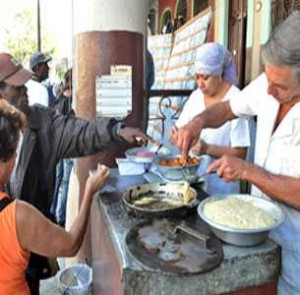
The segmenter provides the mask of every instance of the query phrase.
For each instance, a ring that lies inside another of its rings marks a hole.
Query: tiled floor
[[[59,290],[59,288],[56,276],[50,278],[49,279],[43,280],[40,281],[40,295],[50,295],[48,294],[54,295],[58,295],[62,294]],[[57,259],[60,269],[63,269],[65,266],[65,259],[63,258],[57,258]]]
[[[48,294],[55,295],[60,295],[62,294],[59,290],[56,277],[53,277],[48,279],[40,281],[40,295],[50,295]]]

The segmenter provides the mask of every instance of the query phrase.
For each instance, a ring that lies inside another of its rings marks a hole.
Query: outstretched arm
[[[248,181],[256,186],[269,197],[279,202],[281,202],[294,208],[300,211],[300,179],[298,178],[273,174],[262,168],[256,165],[248,163],[238,158],[227,156],[225,156],[215,161],[208,167],[207,172],[210,172],[216,169],[219,176],[225,179],[225,181],[244,180]]]
[[[206,143],[204,140],[198,140],[198,142],[191,149],[192,152],[197,155],[202,155],[204,154],[209,155],[215,158],[219,158],[224,155],[230,155],[245,159],[247,152],[247,148],[243,147],[230,147],[211,144]]]
[[[197,143],[200,134],[203,128],[215,128],[219,127],[229,120],[236,118],[231,109],[228,101],[224,102],[218,103],[208,108],[200,114],[195,117],[188,123],[182,127],[177,130],[173,135],[173,139],[175,143],[179,148],[183,157],[186,158],[191,147]]]
[[[87,226],[91,203],[94,195],[104,184],[109,174],[108,168],[104,166],[100,166],[95,174],[91,175],[87,180],[83,200],[78,214],[70,230],[71,231],[66,231],[53,223],[46,218],[36,209],[27,203],[18,200],[16,212],[17,230],[19,241],[22,247],[27,250],[38,254],[51,257],[62,256],[66,257],[75,255],[81,246]]]

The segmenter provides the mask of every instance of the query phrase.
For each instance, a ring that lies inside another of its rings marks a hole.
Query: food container
[[[171,166],[162,164],[163,161],[170,161],[180,159],[180,155],[173,157],[169,156],[167,157],[163,157],[155,159],[153,163],[163,178],[172,181],[182,180],[186,178],[190,178],[196,175],[199,166],[202,159],[195,157],[190,158],[193,159],[193,163],[189,164],[189,163],[184,166],[179,164]]]
[[[284,216],[283,212],[279,206],[273,202],[266,199],[260,198],[245,194],[235,194],[233,195],[218,195],[209,197],[202,201],[199,205],[197,209],[199,215],[211,228],[215,235],[225,242],[233,245],[240,246],[252,246],[257,245],[263,242],[267,238],[270,231],[271,230],[279,226],[284,220]],[[231,198],[231,197],[240,199],[246,202],[250,202],[253,206],[259,208],[263,210],[275,219],[274,223],[268,227],[256,228],[249,228],[241,229],[229,227],[216,222],[207,217],[204,211],[205,205],[209,203],[218,199],[227,198]]]
[[[58,272],[57,277],[59,287],[62,293],[67,295],[87,295],[92,294],[92,269],[87,264],[75,264]]]
[[[130,160],[126,158],[116,158],[116,162],[118,165],[119,174],[122,175],[140,175],[144,173],[145,171],[145,164],[140,162],[135,162]]]
[[[132,214],[136,217],[146,218],[169,217],[182,217],[192,210],[196,211],[199,202],[196,190],[188,185],[188,190],[186,190],[186,183],[147,183],[149,184],[144,184],[128,187],[122,197],[122,200],[128,213]],[[147,204],[139,204],[135,201],[148,199],[148,198],[154,199],[154,202]],[[188,201],[184,203],[184,194],[188,194]],[[172,202],[166,205],[165,199],[167,199]]]
[[[131,161],[141,163],[152,163],[155,158],[165,157],[170,155],[171,154],[170,150],[163,146],[158,150],[157,155],[156,152],[158,148],[157,146],[153,146],[151,147],[137,147],[126,150],[125,153],[126,158],[130,160]]]

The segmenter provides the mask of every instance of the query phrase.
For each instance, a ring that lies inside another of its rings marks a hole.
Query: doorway
[[[246,42],[247,8],[247,0],[230,0],[229,2],[229,6],[228,37],[228,49],[233,55],[235,59],[237,70],[238,86],[242,89],[245,85],[245,75],[246,53]]]

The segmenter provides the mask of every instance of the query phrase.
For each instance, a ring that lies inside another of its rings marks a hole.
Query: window
[[[178,0],[176,10],[176,19],[178,20],[182,19],[182,22],[185,23],[187,19],[187,7],[186,0]]]
[[[164,33],[170,33],[169,31],[169,26],[173,27],[172,26],[172,22],[171,13],[170,9],[166,9],[163,13],[161,19],[161,32]],[[166,29],[167,27],[168,29]]]
[[[152,35],[154,35],[156,32],[156,10],[152,8],[149,13],[148,16],[148,25]]]
[[[193,3],[193,16],[195,16],[202,11],[208,7],[208,0],[194,0]]]

